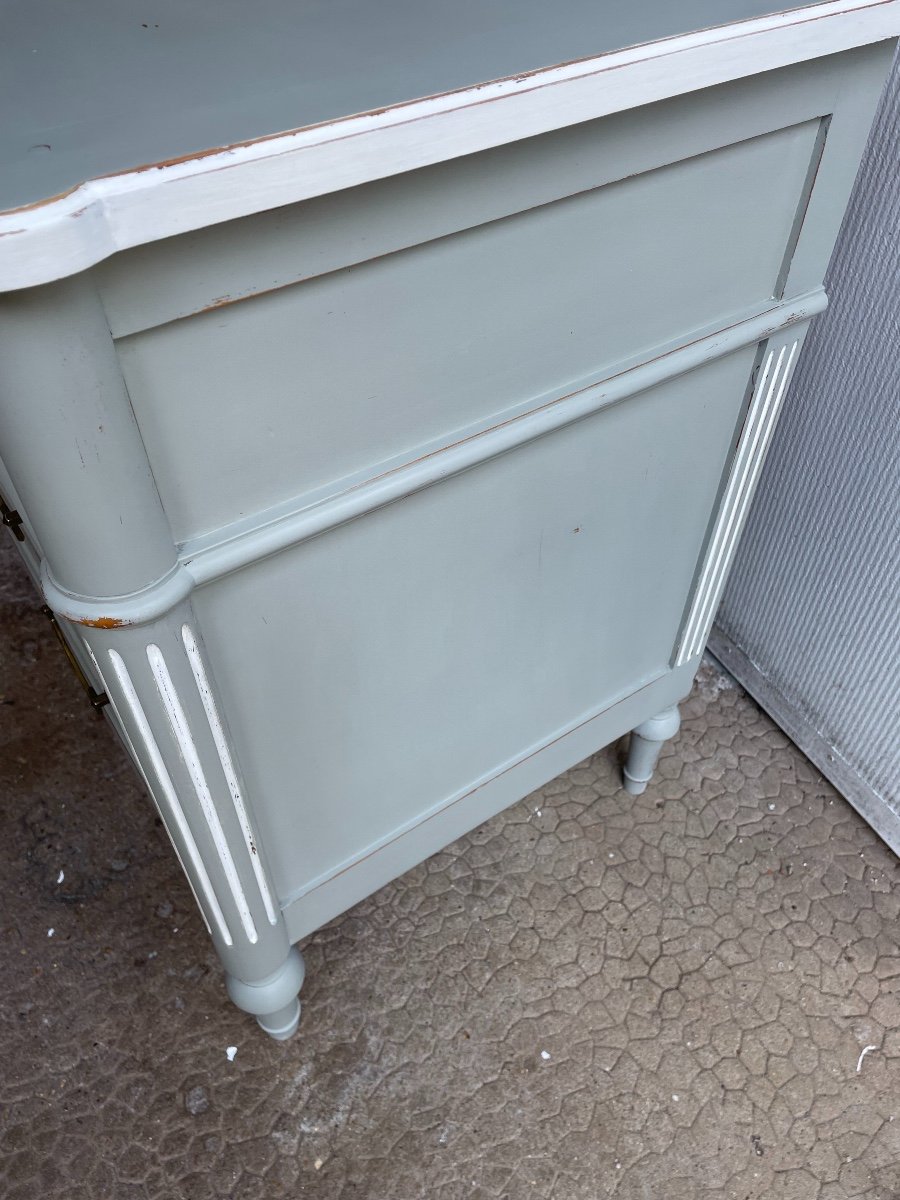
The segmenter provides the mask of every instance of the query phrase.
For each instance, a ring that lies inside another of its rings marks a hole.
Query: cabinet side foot
[[[285,1040],[291,1037],[298,1027],[301,1009],[298,996],[305,974],[304,960],[296,946],[292,946],[283,964],[276,972],[259,981],[246,981],[229,974],[225,977],[228,994],[237,1007],[255,1016],[260,1027],[276,1040]]]
[[[632,730],[629,750],[623,771],[624,785],[627,792],[635,796],[641,795],[646,789],[655,769],[664,743],[676,735],[680,727],[680,714],[677,706],[671,706]]]

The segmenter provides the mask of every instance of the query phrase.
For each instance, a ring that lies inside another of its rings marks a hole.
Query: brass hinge
[[[106,693],[94,689],[69,645],[52,610],[45,604],[40,610],[48,619],[75,674],[84,689],[93,708],[98,712],[110,702]]]
[[[10,529],[13,534],[20,542],[25,540],[25,535],[22,525],[22,519],[18,511],[9,508],[4,498],[0,494],[0,523]]]

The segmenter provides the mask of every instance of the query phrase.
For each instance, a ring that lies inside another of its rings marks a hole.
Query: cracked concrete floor
[[[889,851],[744,693],[707,665],[684,711],[685,725],[645,796],[635,801],[620,790],[614,749],[602,752],[419,867],[310,938],[301,1034],[287,1044],[273,1043],[229,1004],[201,922],[163,834],[109,730],[87,709],[18,567],[10,560],[0,592],[4,916],[2,946],[2,1193],[10,1200],[208,1200],[301,1200],[597,1200],[601,1197],[780,1197],[792,1200],[900,1197],[900,965],[897,864]]]

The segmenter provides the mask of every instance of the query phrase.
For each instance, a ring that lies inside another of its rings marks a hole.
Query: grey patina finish
[[[155,200],[145,182],[88,190],[88,206],[69,212],[50,202],[16,219],[35,245],[45,221],[62,247],[85,211],[101,234],[74,247],[95,265],[64,278],[45,255],[41,286],[23,286],[32,263],[18,257],[19,286],[0,298],[2,491],[21,521],[24,554],[159,807],[226,968],[231,997],[277,1038],[294,1031],[303,964],[291,944],[383,883],[604,744],[638,726],[625,776],[633,792],[646,785],[662,740],[678,729],[674,706],[689,690],[808,321],[826,305],[821,283],[892,49],[882,38],[825,56],[803,53],[804,24],[783,22],[778,70],[767,71],[756,41],[744,78],[732,43],[757,37],[737,30],[695,61],[731,72],[716,89],[692,91],[667,43],[613,61],[657,103],[610,102],[608,80],[588,80],[606,106],[599,120],[554,119],[556,100],[540,116],[541,137],[495,126],[481,153],[420,151],[420,169],[370,172],[369,181],[267,211],[262,187],[254,213],[170,238],[152,235]],[[226,183],[260,166],[240,155],[215,161]],[[637,6],[647,38],[669,30],[652,6]],[[508,85],[524,105],[546,103],[520,77]],[[184,170],[165,167],[161,187],[183,186]]]
[[[4,31],[0,85],[0,210],[45,199],[91,178],[325,121],[702,28],[803,5],[764,0],[682,0],[678,3],[597,3],[592,0],[456,0],[439,4],[431,0],[329,0],[256,0],[251,10],[243,0],[220,0],[213,6],[164,0],[141,6],[114,0],[91,0],[88,7],[63,0],[10,0],[4,6]]]
[[[713,649],[899,854],[900,850],[900,353],[900,171],[900,69],[896,61],[829,274],[833,291],[830,311],[815,328],[810,349],[792,386],[788,410],[766,468],[760,500],[752,514],[712,640]]]

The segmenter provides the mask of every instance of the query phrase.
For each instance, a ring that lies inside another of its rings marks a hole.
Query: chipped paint
[[[197,311],[201,312],[205,312],[229,305],[235,302],[236,299],[227,294],[216,297],[201,309]]]
[[[76,215],[98,214],[89,238],[63,232],[56,219],[40,223],[47,253],[13,258],[17,287],[35,286],[84,269],[107,256],[112,245],[121,250],[208,225],[209,199],[216,192],[218,222],[332,192],[333,153],[338,143],[347,143],[348,160],[375,162],[378,170],[356,172],[352,185],[341,172],[338,189],[442,160],[433,148],[442,142],[441,127],[412,146],[402,127],[463,120],[473,153],[509,141],[505,128],[517,115],[507,104],[539,91],[567,111],[566,124],[607,115],[611,96],[620,98],[627,86],[633,107],[658,99],[659,63],[669,59],[678,94],[767,70],[773,55],[788,53],[795,62],[895,37],[899,0],[827,0],[799,11],[777,12],[585,57],[357,113],[98,175],[52,195],[5,210],[0,218],[89,201]],[[274,159],[312,151],[312,170],[294,171],[273,191],[264,164]],[[181,193],[161,197],[161,204],[147,205],[146,187],[157,191],[157,183],[141,184],[141,175],[163,185],[190,182],[192,200],[187,206]],[[382,154],[353,154],[354,139],[389,135]],[[529,103],[527,127],[516,124],[518,138],[546,132],[545,122],[536,118]],[[214,183],[212,176],[230,175],[237,168],[247,176],[240,186]],[[797,36],[801,28],[819,29],[818,37],[808,45]],[[737,53],[736,46],[747,46],[747,56]],[[594,94],[604,76],[610,82]],[[9,232],[37,233],[32,227]],[[497,118],[476,115],[494,110]],[[153,213],[146,223],[140,214]],[[327,162],[317,162],[322,150]]]
[[[106,629],[112,629],[126,627],[133,623],[123,618],[109,617],[90,618],[84,617],[71,617],[70,619],[79,624],[93,628]]]

